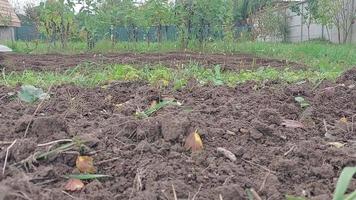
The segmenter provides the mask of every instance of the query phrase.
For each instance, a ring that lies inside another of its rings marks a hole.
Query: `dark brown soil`
[[[37,55],[15,54],[0,54],[0,68],[3,67],[7,71],[22,71],[28,69],[39,71],[49,70],[54,71],[60,71],[86,63],[107,64],[112,63],[116,63],[137,65],[141,67],[145,65],[160,64],[170,67],[178,68],[182,66],[182,64],[197,63],[210,67],[217,65],[221,65],[225,69],[233,70],[246,69],[255,69],[264,66],[277,67],[287,67],[300,68],[304,67],[300,64],[293,63],[286,60],[270,59],[262,58],[246,54],[229,54],[225,55],[221,54],[209,54],[187,53],[159,53],[141,54],[126,53],[122,54],[89,54],[69,55],[51,54]]]
[[[45,151],[47,147],[37,147],[38,144],[76,136],[90,141],[81,153],[93,157],[99,172],[113,177],[92,181],[87,181],[84,190],[69,194],[80,199],[129,199],[144,200],[173,199],[173,185],[178,199],[219,199],[219,195],[225,200],[247,199],[245,189],[254,188],[262,199],[277,200],[284,199],[284,194],[304,195],[311,199],[330,199],[336,184],[337,178],[344,166],[356,166],[355,142],[356,138],[356,130],[351,128],[352,118],[356,113],[356,88],[324,82],[315,91],[312,84],[288,85],[273,83],[258,85],[251,82],[233,88],[206,86],[200,86],[193,83],[181,91],[166,90],[160,91],[141,82],[118,82],[105,89],[101,88],[90,89],[67,85],[53,88],[51,99],[44,102],[30,127],[26,138],[22,138],[27,125],[38,104],[32,105],[23,104],[9,94],[18,89],[0,86],[0,142],[8,141],[8,144],[0,144],[0,167],[4,164],[5,152],[10,143],[17,138],[17,143],[11,148],[5,175],[0,175],[0,198],[11,199],[73,199],[69,195],[62,192],[66,180],[61,176],[75,172],[76,152],[68,152],[37,162],[27,170],[20,165],[14,165],[38,151]],[[166,107],[146,119],[138,119],[133,115],[137,109],[145,109],[151,102],[166,97],[174,97],[184,105]],[[192,155],[182,147],[184,138],[196,128],[201,135],[204,145],[204,152]],[[304,123],[305,128],[288,128],[281,125],[283,119],[298,120]],[[238,161],[231,161],[217,152],[216,147],[223,147],[235,154]],[[297,96],[303,96],[311,105],[303,110],[293,99]],[[336,142],[347,143],[343,148],[337,148],[327,142]],[[348,128],[338,122],[343,116],[348,119]],[[327,125],[328,133],[325,137],[324,120]],[[340,79],[340,83],[352,82],[356,81]]]

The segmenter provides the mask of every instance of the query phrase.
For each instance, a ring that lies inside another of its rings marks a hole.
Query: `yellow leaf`
[[[76,162],[76,166],[80,172],[85,173],[95,173],[96,171],[96,169],[93,164],[93,158],[88,156],[78,156]]]
[[[336,142],[330,142],[327,144],[333,146],[337,148],[341,148],[345,146],[345,144],[344,143]]]
[[[343,117],[338,121],[345,124],[349,123],[348,122],[348,121],[346,117]]]
[[[78,179],[69,179],[64,188],[67,191],[76,191],[80,190],[84,187],[84,183],[80,180]]]
[[[185,146],[186,150],[192,150],[190,151],[195,152],[203,150],[203,144],[200,136],[196,129],[196,131],[188,135],[187,139],[186,137]]]

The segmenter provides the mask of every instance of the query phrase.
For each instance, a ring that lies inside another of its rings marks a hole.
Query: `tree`
[[[356,9],[353,0],[319,0],[318,13],[319,17],[318,21],[323,25],[327,26],[328,29],[332,28],[333,26],[336,27],[338,34],[338,43],[346,43],[347,40],[351,31],[352,24],[354,23],[356,15]]]
[[[145,2],[145,3],[142,7],[142,11],[147,23],[151,25],[156,27],[156,34],[158,42],[162,42],[162,26],[168,26],[171,22],[171,9],[170,9],[168,0],[149,0]]]
[[[318,15],[318,0],[307,0],[306,3],[300,4],[298,4],[294,6],[292,6],[291,10],[296,13],[300,16],[302,17],[302,23],[307,25],[308,36],[308,40],[310,40],[310,27],[313,22],[316,22],[319,16]]]
[[[261,37],[265,40],[268,38],[283,38],[283,40],[286,40],[287,30],[286,28],[287,26],[285,19],[285,16],[281,13],[277,11],[272,7],[268,7],[270,8],[265,8],[264,12],[260,13],[259,15],[255,15],[254,20],[255,25],[254,30],[254,35],[257,36]]]
[[[102,30],[104,25],[103,24],[99,10],[98,6],[97,6],[100,2],[100,0],[78,0],[80,1],[78,2],[82,4],[82,7],[76,17],[80,28],[80,31],[85,34],[85,36],[87,44],[88,49],[90,49],[94,48],[95,44],[96,38]]]
[[[66,47],[70,34],[71,35],[75,25],[74,20],[75,15],[74,14],[74,3],[69,0],[66,1],[62,0],[49,0],[41,3],[39,8],[40,15],[39,19],[40,23],[40,30],[46,35],[49,40],[55,44],[56,40],[59,38],[61,42],[62,48]]]

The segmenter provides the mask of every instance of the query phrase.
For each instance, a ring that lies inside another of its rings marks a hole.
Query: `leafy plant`
[[[213,83],[216,85],[223,85],[224,83],[223,78],[221,74],[221,69],[220,65],[216,65],[214,68],[214,72]]]
[[[299,97],[295,97],[295,101],[299,103],[302,109],[303,108],[310,106],[310,105],[303,97],[297,96]]]
[[[89,180],[93,179],[104,178],[110,177],[112,176],[101,174],[69,174],[64,177],[69,178],[81,180]]]
[[[20,100],[28,103],[32,103],[38,100],[42,100],[50,97],[49,96],[49,95],[42,90],[41,88],[37,88],[31,85],[25,85],[23,86],[22,86],[20,91],[18,92],[18,96]]]
[[[167,106],[170,105],[182,105],[178,102],[173,100],[164,100],[160,102],[156,104],[155,104],[144,111],[137,111],[136,114],[139,118],[146,118],[150,116],[162,108]]]
[[[356,199],[356,190],[352,192],[353,193],[347,195],[345,194],[348,187],[353,177],[356,173],[356,167],[345,167],[342,171],[339,177],[334,194],[333,200],[352,200]]]

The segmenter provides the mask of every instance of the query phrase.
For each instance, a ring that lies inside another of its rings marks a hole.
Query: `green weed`
[[[283,59],[288,61],[301,63],[311,67],[313,70],[317,70],[323,72],[332,71],[339,72],[356,65],[356,46],[347,44],[341,45],[332,44],[320,41],[315,41],[300,43],[281,43],[259,42],[254,42],[244,41],[235,43],[222,41],[208,42],[202,46],[193,41],[189,45],[188,50],[197,52],[216,53],[247,53],[265,57]],[[172,42],[152,43],[149,45],[145,42],[118,42],[113,46],[110,41],[104,40],[98,42],[91,52],[101,53],[126,52],[142,53],[157,52],[164,52],[181,51],[179,42]],[[49,47],[45,42],[27,42],[18,41],[7,43],[15,52],[22,53],[45,54],[43,53],[59,53],[74,54],[88,52],[85,42],[69,42],[66,48],[62,49],[60,45]]]
[[[306,70],[299,70],[268,68],[261,68],[257,70],[223,71],[218,66],[213,69],[199,66],[194,64],[187,65],[180,69],[175,69],[162,66],[147,66],[143,68],[137,68],[133,66],[120,64],[108,65],[87,64],[76,67],[63,72],[53,72],[49,71],[41,72],[37,72],[28,70],[21,72],[13,72],[5,74],[3,79],[0,79],[0,85],[7,85],[11,86],[22,85],[32,85],[38,87],[46,88],[51,85],[74,84],[79,86],[92,87],[106,84],[113,81],[124,80],[135,81],[139,80],[146,81],[155,86],[162,87],[173,86],[176,90],[185,86],[189,80],[195,79],[199,84],[209,84],[220,85],[224,84],[232,86],[249,81],[263,82],[267,80],[277,80],[288,83],[293,83],[305,80],[315,83],[325,79],[332,80],[339,76],[340,72],[329,71],[325,72]]]

